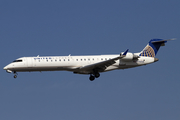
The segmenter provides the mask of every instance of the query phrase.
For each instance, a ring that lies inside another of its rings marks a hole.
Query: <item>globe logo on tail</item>
[[[153,48],[151,46],[147,45],[144,49],[139,56],[151,57],[155,57],[155,53]]]

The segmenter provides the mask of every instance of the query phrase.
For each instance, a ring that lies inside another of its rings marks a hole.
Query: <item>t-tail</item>
[[[154,39],[150,40],[146,47],[140,52],[139,56],[150,57],[155,57],[158,51],[161,46],[165,46],[165,43],[168,41],[173,40],[175,39],[162,40],[164,39]]]

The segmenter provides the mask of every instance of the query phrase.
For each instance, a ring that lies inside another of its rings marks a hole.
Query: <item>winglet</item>
[[[120,55],[120,59],[121,58],[125,57],[127,53],[129,50],[128,48],[126,51],[121,53]],[[122,55],[122,53],[123,53],[123,54]]]
[[[122,56],[126,56],[126,55],[129,50],[128,48],[122,55]]]

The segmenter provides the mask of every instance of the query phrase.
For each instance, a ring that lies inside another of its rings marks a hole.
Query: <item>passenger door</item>
[[[33,58],[29,58],[25,59],[27,60],[27,66],[29,67],[33,67]]]

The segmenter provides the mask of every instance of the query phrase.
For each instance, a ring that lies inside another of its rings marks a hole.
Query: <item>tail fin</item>
[[[150,40],[146,47],[141,51],[139,56],[151,57],[155,57],[160,47],[161,46],[165,46],[165,43],[170,40],[175,40],[173,39],[164,40],[162,39],[154,39]]]

